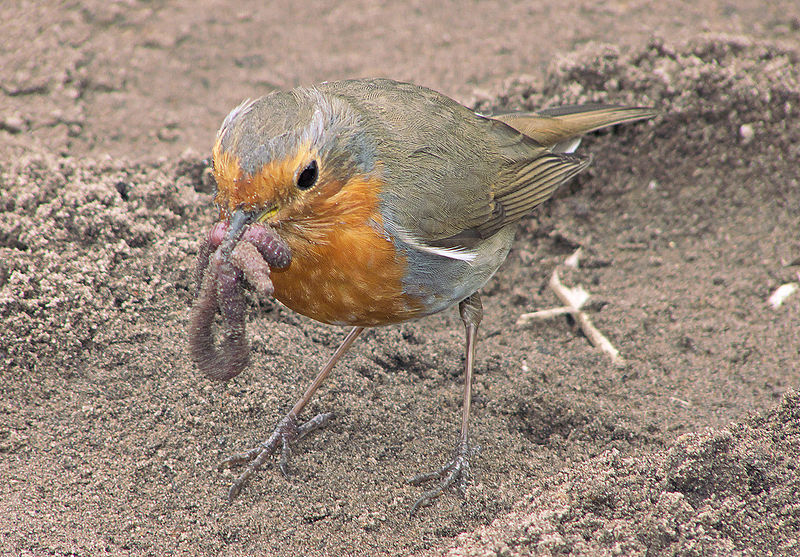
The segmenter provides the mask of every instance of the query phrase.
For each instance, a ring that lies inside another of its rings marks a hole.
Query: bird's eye
[[[307,190],[314,186],[317,180],[319,172],[318,171],[318,166],[316,160],[312,160],[299,175],[297,178],[297,187],[301,190]]]

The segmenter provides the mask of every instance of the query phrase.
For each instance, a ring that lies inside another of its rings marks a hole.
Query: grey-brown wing
[[[494,209],[492,185],[497,182],[500,170],[515,159],[514,146],[523,142],[524,136],[506,125],[481,116],[437,92],[411,84],[380,80],[334,82],[325,85],[326,91],[345,97],[359,115],[369,140],[375,142],[376,158],[387,185],[380,195],[385,226],[398,236],[412,236],[415,240],[429,242],[445,239],[476,228],[491,218]]]
[[[553,195],[559,186],[586,168],[591,163],[591,157],[548,152],[534,158],[515,162],[502,171],[501,188],[495,193],[492,205],[492,215],[475,228],[481,237],[488,237],[507,225],[515,223]]]
[[[552,195],[558,186],[585,168],[590,158],[552,151],[552,146],[589,130],[616,123],[650,117],[652,110],[604,106],[572,107],[540,113],[512,114],[492,118],[479,115],[449,98],[429,89],[388,80],[356,80],[325,84],[326,90],[346,98],[360,115],[371,138],[377,138],[377,151],[388,186],[381,194],[381,208],[386,226],[395,234],[415,242],[446,249],[467,249],[521,218]]]

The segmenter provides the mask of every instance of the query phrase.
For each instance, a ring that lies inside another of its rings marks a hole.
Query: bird
[[[453,486],[464,492],[470,476],[470,460],[477,450],[470,438],[469,421],[477,335],[483,314],[480,291],[507,258],[519,221],[551,196],[559,186],[587,168],[592,158],[575,152],[584,134],[604,127],[653,118],[657,112],[653,108],[610,105],[571,105],[535,111],[483,115],[436,91],[413,84],[380,78],[333,81],[271,93],[237,106],[225,118],[217,134],[211,164],[217,190],[214,200],[231,246],[249,224],[267,224],[291,252],[290,264],[270,270],[274,297],[289,309],[322,323],[350,327],[348,334],[304,393],[263,444],[225,459],[223,466],[246,465],[228,493],[234,499],[252,475],[280,450],[280,470],[288,477],[288,459],[299,439],[329,422],[333,413],[323,413],[301,424],[298,417],[334,367],[364,329],[412,321],[457,306],[465,331],[464,391],[460,431],[451,459],[442,467],[412,478],[412,484],[434,483],[411,506],[411,515]]]

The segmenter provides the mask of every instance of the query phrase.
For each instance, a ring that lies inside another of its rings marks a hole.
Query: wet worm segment
[[[189,346],[192,359],[201,371],[213,380],[226,381],[239,374],[249,363],[249,344],[246,337],[245,316],[245,304],[241,289],[241,282],[243,278],[254,287],[259,295],[268,296],[274,291],[270,276],[270,267],[283,268],[291,263],[291,252],[284,240],[266,224],[254,223],[242,229],[241,225],[219,222],[212,227],[199,250],[196,272],[198,296],[192,308],[189,327]],[[218,310],[222,318],[223,336],[218,347],[214,340],[213,321]]]

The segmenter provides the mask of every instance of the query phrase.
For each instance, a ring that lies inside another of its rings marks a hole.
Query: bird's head
[[[368,189],[376,168],[375,147],[369,140],[355,111],[344,100],[313,88],[303,89],[286,92],[277,92],[253,101],[246,101],[231,111],[225,119],[217,135],[213,151],[213,174],[217,183],[216,203],[220,210],[220,219],[230,219],[238,210],[246,215],[244,222],[264,222],[289,235],[305,236],[310,240],[326,226],[336,226],[336,217],[366,208],[357,198],[360,190]]]

